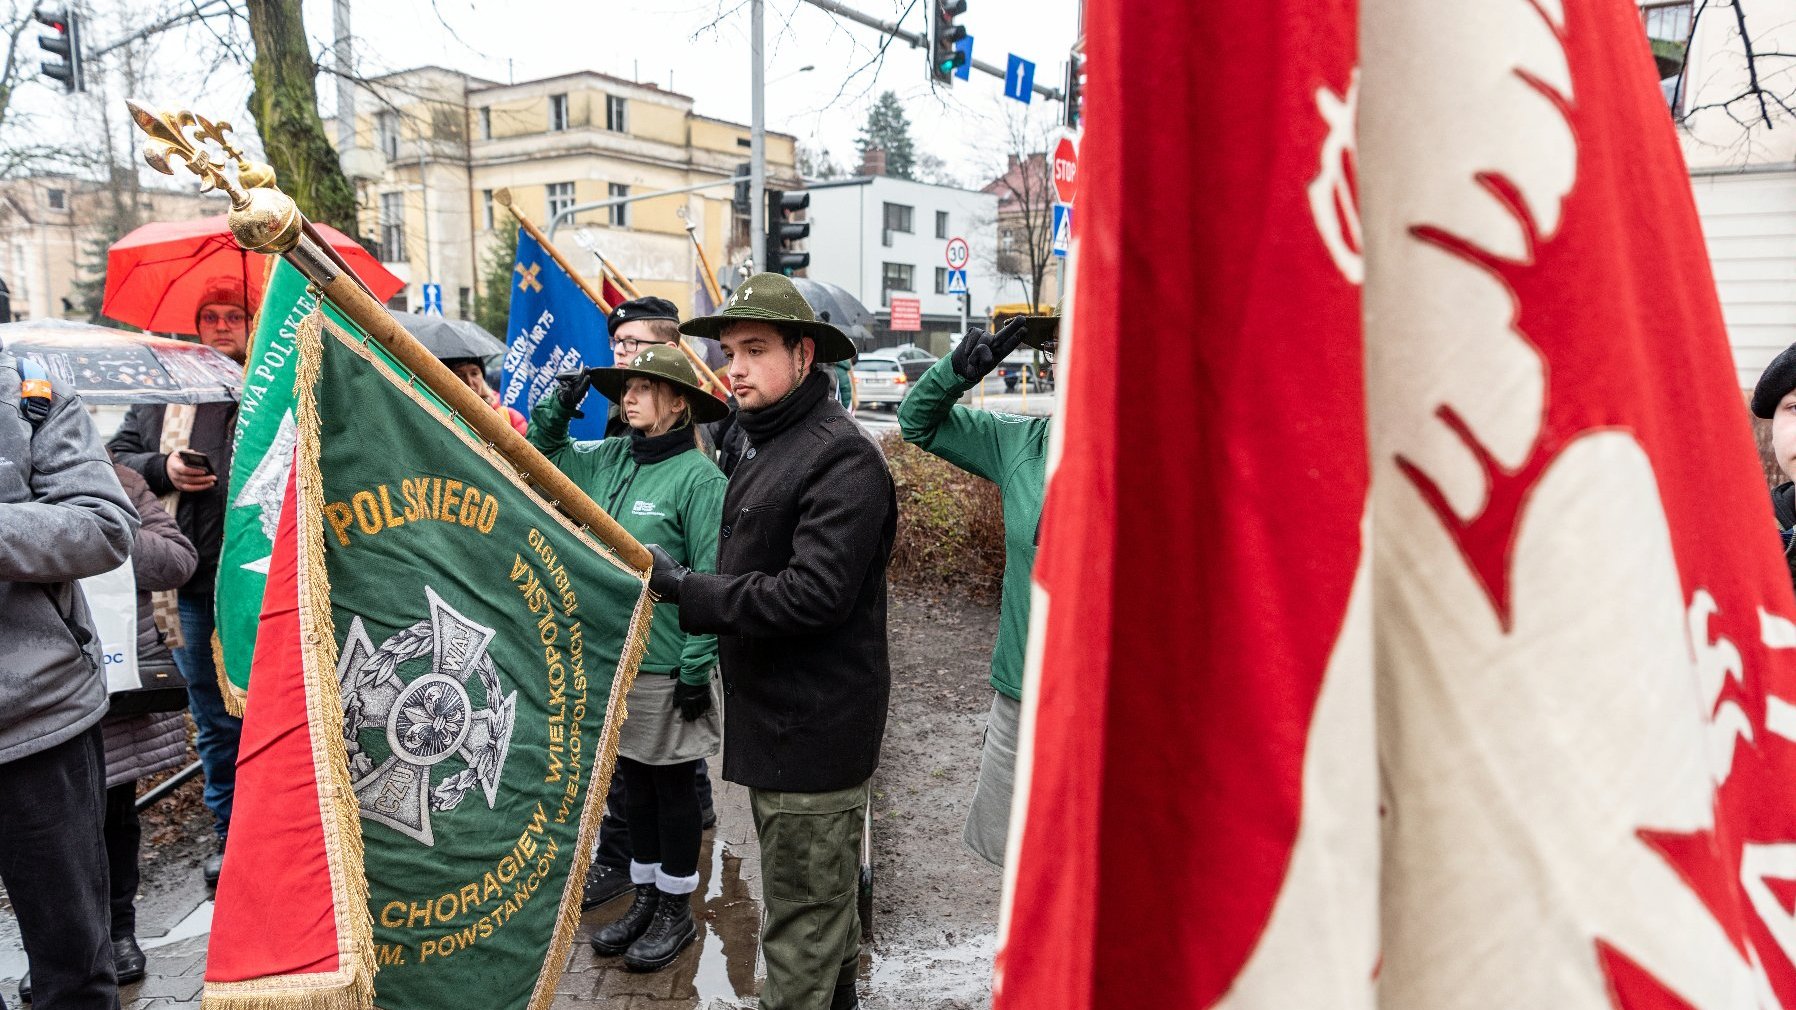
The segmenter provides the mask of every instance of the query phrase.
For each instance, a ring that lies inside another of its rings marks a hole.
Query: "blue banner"
[[[508,349],[504,360],[500,393],[504,404],[529,416],[533,405],[554,388],[556,374],[584,368],[611,366],[614,360],[606,317],[580,287],[531,236],[520,231],[507,330]],[[579,440],[602,439],[610,403],[595,391],[588,394],[581,407],[586,416],[571,421],[570,436]]]

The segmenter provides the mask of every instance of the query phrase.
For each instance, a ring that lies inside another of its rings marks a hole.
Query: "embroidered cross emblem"
[[[521,276],[518,286],[518,291],[541,291],[543,287],[537,276],[541,268],[540,264],[534,263],[526,267],[522,264],[514,265],[514,271]]]

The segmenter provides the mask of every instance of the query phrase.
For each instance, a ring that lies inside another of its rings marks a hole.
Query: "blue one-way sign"
[[[1004,93],[1008,97],[1027,104],[1031,102],[1035,64],[1013,54],[1009,54]]]
[[[947,273],[947,293],[957,295],[968,293],[967,269],[949,269]]]

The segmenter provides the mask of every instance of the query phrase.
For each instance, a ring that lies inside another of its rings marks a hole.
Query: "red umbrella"
[[[109,247],[102,314],[116,321],[159,333],[194,334],[198,299],[210,284],[222,279],[236,279],[245,286],[252,309],[260,304],[270,257],[242,250],[231,235],[225,214],[191,220],[151,222],[134,230]],[[405,285],[353,240],[327,225],[315,224],[318,231],[383,303]]]

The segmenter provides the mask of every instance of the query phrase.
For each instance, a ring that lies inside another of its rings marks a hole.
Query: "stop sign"
[[[1071,138],[1062,136],[1053,152],[1053,181],[1059,202],[1067,204],[1073,203],[1076,188],[1075,177],[1077,162],[1077,150]]]

